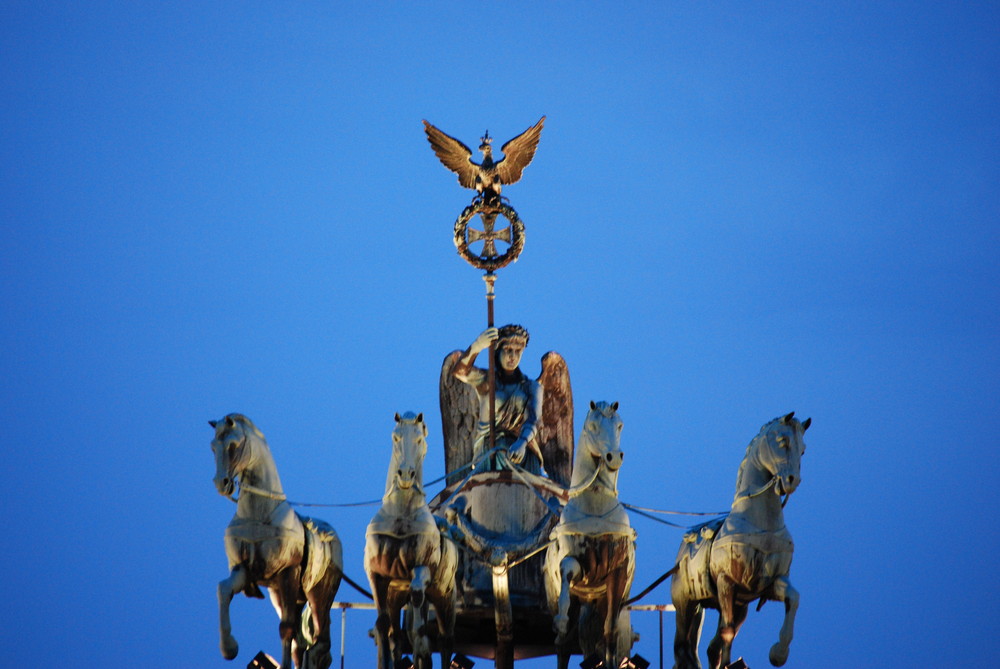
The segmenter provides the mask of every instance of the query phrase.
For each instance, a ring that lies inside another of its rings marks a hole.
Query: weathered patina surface
[[[539,378],[532,380],[520,370],[520,363],[529,339],[527,329],[511,324],[498,328],[486,328],[465,351],[455,351],[445,358],[442,368],[440,386],[441,407],[445,441],[446,468],[449,484],[461,479],[467,465],[482,459],[476,466],[476,472],[501,470],[496,454],[487,454],[490,425],[490,401],[487,370],[473,366],[477,356],[494,342],[496,374],[495,436],[497,449],[507,451],[512,462],[531,473],[549,478],[564,488],[569,485],[573,447],[573,404],[568,368],[564,359],[553,350],[543,356]]]
[[[434,605],[437,623],[437,641],[444,667],[450,664],[455,614],[455,578],[458,562],[457,548],[449,538],[443,535],[427,504],[423,488],[423,463],[427,449],[427,429],[422,414],[405,413],[402,417],[398,413],[392,436],[392,452],[382,504],[367,527],[364,563],[378,613],[376,624],[379,669],[391,669],[402,656],[400,612],[404,604],[410,604],[406,629],[417,669],[430,669],[432,665],[430,639],[427,628],[430,619],[428,605]]]
[[[553,542],[546,551],[545,572],[546,591],[550,610],[553,614],[559,669],[567,668],[571,645],[571,621],[576,623],[576,639],[584,655],[599,654],[606,667],[618,667],[622,659],[629,656],[634,639],[628,611],[624,606],[631,588],[635,566],[635,530],[631,528],[627,512],[618,499],[617,480],[624,455],[620,447],[622,424],[617,403],[592,403],[578,441],[568,501],[551,536]]]
[[[785,615],[778,642],[772,646],[768,657],[773,665],[780,666],[787,660],[799,597],[788,578],[795,544],[784,522],[782,498],[794,492],[800,483],[800,461],[805,449],[803,436],[812,419],[800,421],[791,413],[766,423],[750,443],[739,469],[734,500],[730,513],[723,519],[694,528],[684,538],[677,556],[677,571],[673,577],[671,592],[676,611],[675,664],[676,669],[701,669],[698,648],[705,607],[719,609],[719,629],[707,648],[710,665],[715,669],[729,665],[732,643],[747,615],[749,604],[755,599],[782,601],[785,606]]]
[[[333,528],[324,522],[295,514],[287,500],[265,437],[249,418],[240,414],[230,414],[221,420],[209,422],[215,431],[212,447],[216,462],[215,486],[219,493],[232,499],[238,485],[240,492],[236,512],[225,532],[225,547],[230,569],[230,576],[218,584],[220,615],[220,648],[225,659],[234,659],[238,653],[238,644],[231,632],[229,608],[234,595],[242,591],[249,597],[263,598],[260,587],[268,587],[273,605],[280,615],[279,631],[282,641],[282,669],[290,669],[293,664],[308,669],[325,669],[331,665],[329,626],[330,610],[343,575],[342,546]],[[309,619],[302,623],[302,610],[309,603]]]

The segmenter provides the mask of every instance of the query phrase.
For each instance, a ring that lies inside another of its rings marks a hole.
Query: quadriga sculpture
[[[550,609],[553,614],[559,667],[564,669],[568,666],[571,614],[575,613],[579,643],[585,657],[595,653],[601,656],[605,667],[618,667],[621,660],[630,654],[633,638],[628,611],[623,605],[628,598],[633,579],[635,562],[635,531],[631,528],[627,514],[617,497],[617,480],[623,457],[619,444],[622,422],[617,412],[618,403],[592,402],[577,444],[568,501],[551,536],[554,542],[547,550],[545,562],[546,592]]]
[[[408,600],[410,611],[407,627],[417,669],[430,669],[432,665],[430,643],[426,628],[428,621],[428,602],[434,606],[438,625],[438,642],[444,668],[450,665],[453,643],[456,597],[455,581],[458,559],[457,547],[442,535],[425,499],[422,469],[427,449],[426,439],[428,431],[422,415],[409,412],[402,416],[395,414],[396,424],[392,434],[392,453],[382,505],[367,527],[364,560],[378,614],[376,625],[379,669],[391,669],[401,657],[400,630],[400,610]]]
[[[272,603],[280,617],[279,630],[282,641],[282,669],[291,669],[293,660],[297,666],[309,669],[325,669],[331,665],[329,624],[331,607],[343,576],[342,546],[334,530],[325,522],[297,515],[286,500],[276,468],[265,438],[249,418],[240,414],[229,414],[221,421],[209,421],[215,432],[212,447],[216,462],[215,486],[219,493],[232,499],[238,482],[240,491],[236,512],[225,533],[225,546],[231,572],[218,586],[220,614],[220,645],[223,656],[231,660],[238,655],[238,643],[231,633],[229,606],[236,593],[243,592],[250,597],[263,598],[260,586],[268,587]],[[303,629],[302,610],[307,601],[310,606],[311,628],[308,639]]]
[[[784,522],[782,497],[795,491],[800,482],[800,459],[805,450],[803,436],[812,419],[800,422],[792,412],[765,424],[749,445],[738,472],[735,496],[730,513],[725,519],[701,526],[686,535],[679,551],[671,589],[672,600],[676,610],[675,669],[700,669],[698,649],[705,607],[719,609],[718,629],[708,648],[709,665],[715,669],[729,665],[732,642],[746,618],[749,604],[759,598],[758,610],[767,599],[785,603],[785,616],[778,640],[770,649],[769,660],[775,666],[782,666],[787,659],[799,596],[788,580],[794,545]]]

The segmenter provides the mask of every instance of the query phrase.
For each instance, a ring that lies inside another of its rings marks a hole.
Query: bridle
[[[233,492],[224,495],[234,503],[238,503],[242,496],[235,496],[235,491],[238,486],[240,491],[250,493],[277,501],[284,501],[288,498],[282,493],[277,493],[270,491],[242,482],[239,475],[231,471],[231,477],[235,485]],[[240,448],[245,457],[245,449],[249,448],[248,436],[244,433]],[[230,460],[230,469],[232,470],[232,461]]]

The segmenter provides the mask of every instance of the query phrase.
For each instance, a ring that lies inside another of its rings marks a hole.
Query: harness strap
[[[245,491],[254,494],[278,501],[286,501],[287,497],[282,493],[276,493],[253,486],[249,484],[242,483],[241,481],[237,480],[239,486],[241,491]],[[238,501],[238,498],[229,497],[234,501]]]
[[[641,599],[658,586],[665,580],[672,575],[678,572],[680,564],[677,564],[654,581],[646,588],[642,592],[623,603],[623,606],[628,606]]]
[[[599,461],[598,466],[594,468],[594,473],[586,482],[574,487],[567,488],[567,492],[570,498],[577,497],[588,489],[596,480],[600,473],[601,469],[603,466],[603,459]]]

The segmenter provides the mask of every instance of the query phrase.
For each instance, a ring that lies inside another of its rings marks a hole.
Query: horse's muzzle
[[[224,496],[229,497],[233,494],[235,487],[235,483],[233,479],[229,478],[214,478],[213,481],[219,494]]]
[[[793,493],[797,488],[801,481],[801,477],[793,474],[789,474],[785,475],[779,475],[777,478],[777,482],[776,489],[779,495],[787,495]]]
[[[415,469],[411,468],[402,468],[397,470],[396,475],[396,482],[399,488],[406,490],[411,488],[414,484],[416,473]]]
[[[624,452],[620,451],[610,451],[606,453],[604,457],[605,461],[605,464],[610,471],[616,471],[621,467],[624,456]]]

